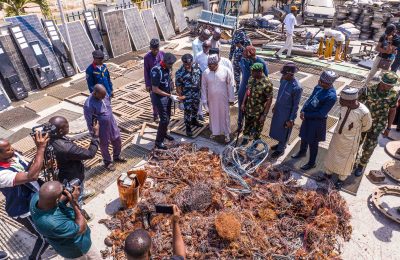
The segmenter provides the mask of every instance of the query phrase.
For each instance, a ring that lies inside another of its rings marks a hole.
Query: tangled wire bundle
[[[103,251],[104,255],[111,255],[116,259],[125,259],[123,252],[123,240],[129,233],[138,228],[147,228],[153,239],[152,255],[154,259],[163,259],[172,255],[172,233],[170,219],[168,215],[151,213],[152,206],[157,203],[176,203],[185,191],[193,187],[206,184],[211,192],[211,202],[207,208],[202,207],[197,210],[190,208],[182,215],[181,228],[186,247],[188,259],[270,259],[274,256],[287,256],[299,259],[331,259],[340,257],[340,243],[349,239],[351,234],[350,217],[347,204],[337,191],[330,191],[323,193],[305,189],[289,178],[287,171],[264,164],[251,175],[267,183],[262,183],[251,178],[244,179],[253,192],[246,194],[235,193],[226,188],[233,185],[222,169],[220,157],[207,149],[198,149],[192,144],[184,144],[167,151],[156,151],[150,160],[146,170],[153,181],[153,186],[144,188],[142,200],[136,209],[118,212],[113,219],[105,221],[112,230],[110,236],[105,239],[112,246],[110,251]],[[224,222],[218,218],[222,213],[225,219],[237,220],[241,225],[235,224],[241,231],[229,236],[231,240],[220,238],[226,233]],[[206,200],[200,200],[203,207]]]

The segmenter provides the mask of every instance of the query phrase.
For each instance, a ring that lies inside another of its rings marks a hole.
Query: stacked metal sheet
[[[150,40],[148,35],[144,24],[138,9],[137,7],[133,7],[135,8],[124,9],[123,12],[125,19],[126,24],[130,35],[134,46],[136,50],[140,50],[144,48],[148,47],[149,42]]]
[[[181,1],[179,0],[170,0],[175,20],[176,26],[179,32],[181,32],[187,28],[188,26],[184,13]]]
[[[117,11],[112,11],[104,13],[104,17],[106,26],[106,28],[110,43],[113,57],[114,58],[121,56],[132,51],[132,49],[128,33],[126,26],[124,17],[123,10],[115,10]]]
[[[91,64],[93,60],[92,55],[94,48],[81,22],[82,21],[76,21],[67,23],[68,30],[70,37],[71,43],[77,65],[80,71],[81,72],[85,71],[87,67]],[[60,31],[63,38],[66,39],[66,29],[63,24],[58,26]]]
[[[158,4],[153,4],[152,9],[155,15],[156,20],[161,31],[164,40],[168,40],[173,36],[175,36],[175,32],[173,27],[169,16],[164,3],[163,2]]]
[[[160,39],[160,38],[155,21],[154,17],[153,12],[151,9],[141,10],[141,15],[145,26],[149,37],[151,39]]]
[[[36,14],[29,15],[10,17],[6,17],[5,20],[14,24],[19,24],[21,28],[27,39],[28,43],[36,42],[37,41],[40,45],[43,50],[46,57],[51,67],[55,74],[56,80],[60,79],[64,77],[56,57],[54,53],[51,45],[47,37],[40,21]]]

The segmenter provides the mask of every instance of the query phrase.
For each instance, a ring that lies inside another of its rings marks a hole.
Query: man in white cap
[[[321,75],[318,85],[314,89],[311,95],[305,103],[301,111],[300,117],[303,121],[300,130],[301,144],[299,152],[293,155],[292,158],[297,159],[306,156],[308,146],[310,149],[310,155],[308,163],[301,167],[302,170],[306,171],[316,167],[316,160],[318,152],[318,143],[325,140],[326,136],[326,123],[328,114],[336,102],[336,91],[333,84],[337,77],[336,73],[332,71],[324,71]]]
[[[339,121],[336,127],[325,158],[326,177],[330,178],[332,174],[338,174],[338,180],[335,184],[336,188],[340,189],[347,177],[351,175],[356,159],[362,134],[370,129],[372,124],[372,118],[369,109],[363,104],[358,101],[358,89],[347,85],[342,91],[340,95],[340,105],[341,105]]]
[[[234,104],[234,80],[232,72],[224,66],[219,66],[219,59],[218,55],[214,54],[209,56],[208,61],[208,68],[202,75],[202,93],[201,95],[203,104],[209,106],[210,128],[212,133],[211,138],[217,135],[225,135],[225,142],[229,142],[230,138],[229,136],[231,132],[230,125],[230,111],[229,106]]]
[[[220,48],[221,46],[220,40],[221,38],[221,32],[220,28],[216,27],[213,32],[211,39],[211,47],[214,48]]]
[[[284,45],[279,51],[275,53],[275,57],[279,59],[283,52],[287,49],[287,58],[292,58],[291,54],[293,46],[294,27],[297,26],[297,22],[296,17],[298,10],[297,6],[291,6],[290,11],[292,11],[288,14],[287,14],[284,20],[284,24],[286,28],[286,41]]]

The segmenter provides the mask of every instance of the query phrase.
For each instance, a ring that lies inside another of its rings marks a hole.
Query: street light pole
[[[61,0],[57,0],[58,6],[59,6],[59,10],[63,26],[64,26],[66,34],[66,38],[72,60],[73,66],[76,71],[77,71],[78,68],[73,50],[71,41],[69,31],[67,24],[65,20],[65,17],[62,5]]]

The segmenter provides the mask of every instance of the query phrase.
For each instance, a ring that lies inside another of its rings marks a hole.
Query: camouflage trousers
[[[198,112],[200,103],[200,99],[191,99],[184,102],[184,122],[186,126],[190,126],[190,125],[197,117]]]
[[[234,77],[236,90],[238,90],[240,85],[240,81],[241,71],[240,64],[239,66],[240,60],[238,59],[233,59],[233,63]]]
[[[361,156],[358,156],[358,163],[363,166],[365,167],[368,163],[371,156],[378,143],[378,140],[379,136],[383,129],[379,128],[372,128],[373,130],[368,132],[362,133],[361,137],[360,146],[361,147],[362,145],[362,152]]]
[[[260,124],[259,119],[259,115],[253,115],[249,116],[245,115],[245,124],[243,132],[244,137],[245,136],[253,136],[253,137],[255,140],[260,138],[260,137],[263,127],[264,124]]]

